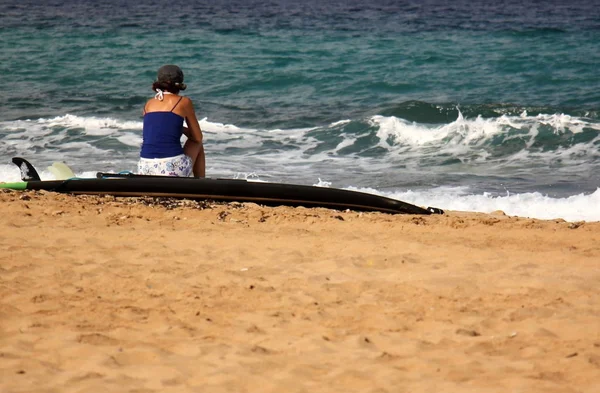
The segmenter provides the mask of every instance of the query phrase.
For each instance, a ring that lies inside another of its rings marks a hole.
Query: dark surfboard
[[[225,179],[208,179],[143,176],[136,177],[89,179],[76,179],[49,181],[32,181],[8,184],[0,185],[4,188],[35,190],[44,190],[65,193],[95,195],[168,197],[222,201],[254,202],[259,204],[316,207],[322,207],[343,210],[347,209],[359,211],[376,211],[395,214],[431,214],[432,211],[401,201],[372,194],[332,188],[288,184],[249,182],[245,180]]]
[[[94,195],[105,195],[135,197],[166,197],[204,200],[250,202],[274,206],[280,205],[330,208],[339,210],[374,211],[396,214],[442,214],[443,210],[431,207],[427,209],[394,199],[372,194],[340,189],[291,184],[254,182],[234,179],[186,178],[159,176],[147,176],[128,173],[98,173],[96,178],[75,178],[64,180],[41,181],[32,165],[22,158],[16,158],[12,161],[22,169],[23,182],[0,184],[0,188],[8,188],[20,190],[44,190],[64,193]]]

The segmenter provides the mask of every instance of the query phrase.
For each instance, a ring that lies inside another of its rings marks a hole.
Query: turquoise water
[[[0,17],[0,48],[4,56],[0,69],[6,80],[0,100],[0,174],[8,180],[18,179],[18,171],[9,164],[11,156],[24,156],[43,168],[55,161],[67,161],[79,174],[135,168],[141,141],[141,107],[152,94],[150,87],[159,65],[176,62],[184,70],[188,96],[193,99],[205,134],[208,177],[234,177],[360,189],[430,206],[481,211],[501,209],[508,213],[537,217],[600,220],[600,74],[600,7],[592,2],[513,2],[374,1],[367,5],[354,0],[323,4],[317,1],[199,1],[143,2],[109,0],[70,2],[3,1],[5,11]]]

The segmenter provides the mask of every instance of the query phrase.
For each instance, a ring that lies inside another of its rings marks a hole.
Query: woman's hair
[[[159,90],[166,91],[170,92],[174,94],[178,94],[181,91],[185,90],[188,87],[183,83],[175,82],[175,83],[170,81],[164,82],[155,81],[152,85],[152,90],[156,91]]]
[[[179,66],[171,64],[160,67],[157,73],[157,78],[152,87],[154,91],[160,90],[170,92],[174,94],[178,94],[180,90],[185,90],[187,86],[183,83],[184,79],[184,75],[183,72]]]

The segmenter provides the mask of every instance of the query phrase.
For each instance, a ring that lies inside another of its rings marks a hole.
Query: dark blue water
[[[141,140],[141,107],[152,94],[150,87],[158,67],[169,62],[181,65],[205,133],[208,176],[253,177],[268,181],[330,184],[403,197],[438,199],[448,207],[487,211],[506,200],[509,209],[525,204],[517,195],[534,195],[525,212],[546,211],[543,202],[560,203],[559,211],[585,218],[600,216],[596,190],[600,187],[600,73],[600,4],[596,1],[473,2],[417,1],[298,1],[160,1],[105,0],[48,2],[0,1],[0,47],[4,57],[0,69],[5,81],[0,101],[0,150],[6,164],[0,172],[11,178],[10,156],[19,155],[34,158],[42,167],[60,159],[75,167],[76,172],[134,169]],[[567,206],[582,206],[568,199],[580,194],[589,213],[567,213]]]

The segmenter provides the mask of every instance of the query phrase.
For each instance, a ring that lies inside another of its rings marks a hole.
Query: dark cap
[[[183,72],[178,66],[174,65],[165,65],[160,67],[157,74],[157,82],[166,82],[179,83],[183,83],[184,77]]]

